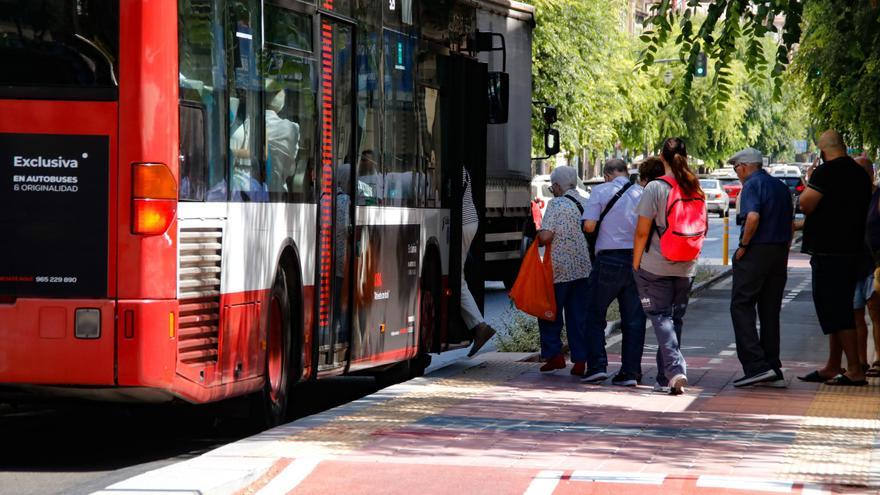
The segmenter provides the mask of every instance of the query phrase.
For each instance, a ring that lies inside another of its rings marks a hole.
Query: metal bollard
[[[723,242],[723,253],[722,258],[723,262],[723,266],[727,266],[729,263],[729,211],[728,214],[724,216]]]

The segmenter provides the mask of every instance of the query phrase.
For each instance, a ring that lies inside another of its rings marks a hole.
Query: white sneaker
[[[670,387],[667,385],[668,386],[659,385],[661,384],[655,382],[652,391],[656,393],[669,394]]]
[[[683,374],[677,374],[670,380],[669,384],[669,395],[679,395],[684,393],[685,388],[688,384],[688,378]]]

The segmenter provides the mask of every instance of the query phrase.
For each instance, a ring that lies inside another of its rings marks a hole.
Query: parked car
[[[551,184],[550,179],[550,175],[537,175],[533,177],[531,184],[531,199],[534,200],[538,198],[542,217],[548,201],[554,197],[550,189]],[[576,190],[584,200],[589,198],[588,188],[579,177]]]
[[[742,189],[742,184],[739,179],[726,177],[718,179],[721,184],[723,189],[729,198],[729,207],[734,208],[737,202],[737,199]]]
[[[722,187],[719,179],[700,179],[700,186],[706,195],[706,200],[709,212],[714,212],[718,213],[720,217],[724,217],[728,215],[730,204],[729,197]]]
[[[721,184],[723,190],[728,195],[730,208],[734,208],[736,204],[742,185],[735,172],[731,167],[725,167],[720,169],[714,170],[709,178],[718,180]]]
[[[795,213],[800,212],[799,199],[800,194],[804,191],[806,185],[802,177],[799,166],[785,165],[787,166],[777,167],[771,171],[771,176],[779,178],[789,189],[792,196],[793,206]]]

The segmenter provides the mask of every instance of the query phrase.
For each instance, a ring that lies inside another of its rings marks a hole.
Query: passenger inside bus
[[[299,149],[300,127],[298,123],[279,116],[284,107],[286,98],[284,90],[279,90],[268,102],[265,118],[266,134],[268,149],[267,174],[269,182],[269,190],[291,192],[286,180],[293,176],[296,168],[296,160]]]
[[[378,205],[380,201],[384,196],[384,178],[380,171],[372,150],[366,149],[361,154],[358,169],[359,182],[358,203],[364,205]],[[361,188],[360,183],[364,184],[369,188]]]
[[[250,202],[268,202],[268,188],[266,183],[258,177],[260,171],[255,169],[251,152],[252,129],[250,115],[245,114],[241,124],[237,126],[230,136],[230,150],[232,162],[232,175],[230,180],[232,195],[232,200]],[[230,107],[231,115],[235,116],[240,104],[240,98],[230,97]],[[234,122],[238,119],[232,118],[230,122]]]

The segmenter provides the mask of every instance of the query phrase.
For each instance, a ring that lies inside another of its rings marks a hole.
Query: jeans
[[[641,269],[635,275],[643,309],[647,317],[651,320],[658,343],[657,360],[657,383],[667,387],[669,379],[679,374],[686,374],[686,363],[680,349],[683,320],[688,304],[692,278],[686,277],[656,275]]]
[[[787,244],[753,245],[748,248],[741,260],[733,262],[733,282],[730,309],[736,343],[737,355],[746,376],[781,368],[780,355],[780,313],[787,277],[787,265],[789,248]],[[756,305],[757,315],[760,320],[760,336],[756,323]]]
[[[622,343],[622,361],[621,372],[641,375],[641,366],[645,337],[646,317],[641,306],[638,291],[632,269],[632,251],[599,251],[589,279],[589,292],[587,298],[585,337],[587,362],[589,370],[607,370],[607,357],[605,349],[605,336],[606,316],[608,307],[613,300],[617,299],[621,315]]]
[[[541,348],[541,356],[546,359],[552,358],[562,353],[561,330],[563,326],[563,314],[571,355],[572,362],[582,362],[586,361],[584,341],[584,333],[585,315],[583,304],[587,294],[587,277],[573,281],[554,283],[554,290],[557,309],[555,322],[542,319],[538,319]]]

